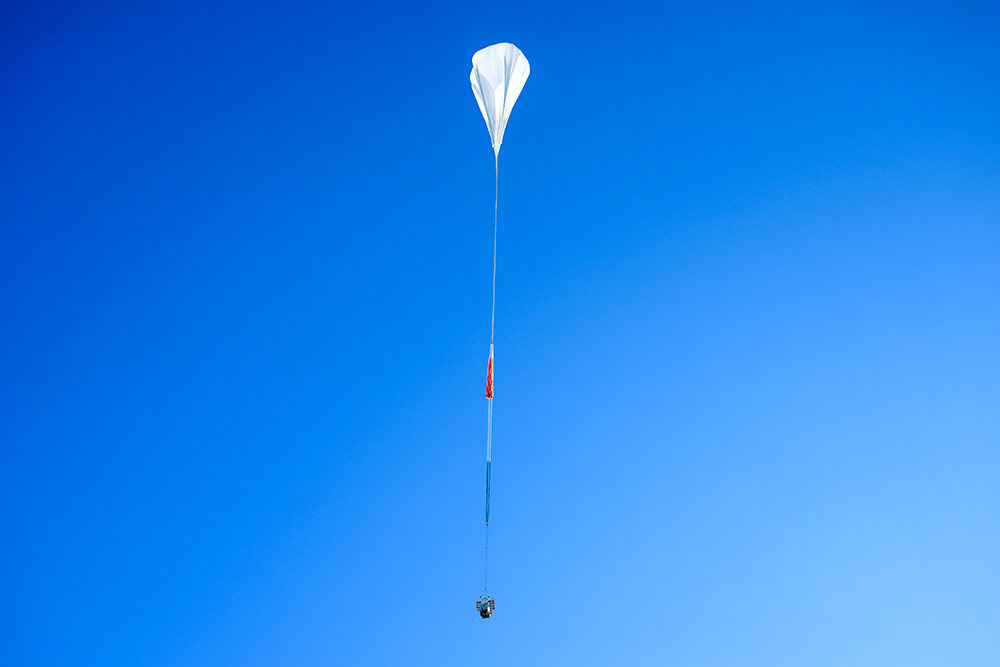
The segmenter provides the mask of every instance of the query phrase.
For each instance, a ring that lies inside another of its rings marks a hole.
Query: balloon
[[[530,67],[528,61],[517,47],[509,43],[500,43],[485,48],[475,53],[472,59],[473,67],[470,76],[473,91],[487,125],[496,156],[498,156],[505,128],[512,109],[530,73]]]

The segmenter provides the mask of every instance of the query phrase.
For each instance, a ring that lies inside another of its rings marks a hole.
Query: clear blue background
[[[999,665],[1000,654],[1000,17],[995,4],[874,2],[704,4],[490,3],[46,3],[6,1],[0,14],[0,637],[5,665],[363,665],[376,664]],[[490,579],[497,614],[485,622],[473,611],[483,577],[483,492],[494,176],[489,137],[467,81],[473,52],[499,40],[517,43],[533,67],[500,151],[497,357]]]

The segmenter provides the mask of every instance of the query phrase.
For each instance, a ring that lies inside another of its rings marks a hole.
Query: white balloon
[[[528,61],[517,47],[509,43],[499,43],[476,52],[472,58],[473,66],[470,76],[472,88],[489,130],[496,157],[498,156],[505,128],[512,109],[530,73],[530,67]]]

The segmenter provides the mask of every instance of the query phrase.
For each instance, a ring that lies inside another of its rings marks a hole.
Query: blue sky
[[[245,665],[492,664],[869,665],[998,665],[1000,655],[1000,125],[1000,15],[990,3],[524,4],[215,3],[4,3],[0,26],[0,456],[0,628],[10,665]],[[500,157],[495,400],[490,578],[497,614],[483,622],[472,607],[483,586],[483,490],[494,182],[488,135],[468,83],[472,53],[499,40],[517,44],[533,69],[509,123]]]

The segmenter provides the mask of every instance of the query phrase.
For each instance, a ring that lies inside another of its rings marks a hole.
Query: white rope
[[[484,596],[487,592],[488,560],[489,513],[490,497],[490,477],[492,430],[492,406],[493,400],[491,396],[488,400],[487,456],[486,518],[485,539],[484,580]],[[494,218],[494,244],[491,319],[491,336],[490,355],[491,365],[493,362],[493,350],[495,327],[495,297],[496,275],[497,227],[498,189],[498,153],[495,152],[495,195]]]
[[[498,154],[495,154],[495,205],[494,228],[494,242],[493,265],[493,282],[492,297],[491,320],[491,346],[494,341],[495,307],[496,264],[497,234],[497,218],[498,196]]]

